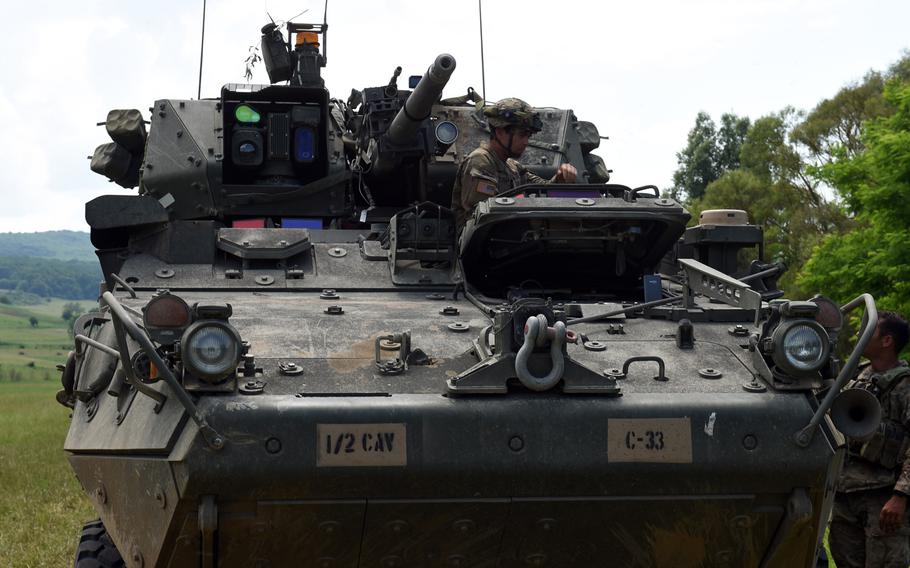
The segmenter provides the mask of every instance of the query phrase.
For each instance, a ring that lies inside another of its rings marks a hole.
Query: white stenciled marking
[[[704,432],[710,437],[713,437],[714,429],[716,418],[716,412],[712,412],[709,417],[704,428]]]

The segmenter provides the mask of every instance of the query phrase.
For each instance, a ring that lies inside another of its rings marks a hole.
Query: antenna
[[[203,6],[202,29],[201,40],[200,55],[199,72],[197,94],[197,100],[201,100],[201,84],[203,63],[204,45],[205,20],[206,8],[206,0],[203,0]]]
[[[486,104],[485,81],[484,56],[483,37],[482,10],[482,0],[478,0],[479,25],[480,29],[480,41],[481,61],[482,83],[482,96],[485,104]]]

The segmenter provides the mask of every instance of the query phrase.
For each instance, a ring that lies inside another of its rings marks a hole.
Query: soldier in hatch
[[[910,367],[897,357],[908,341],[908,324],[899,314],[884,311],[879,313],[878,326],[864,353],[870,363],[849,386],[868,390],[878,397],[882,408],[882,421],[877,432],[866,442],[849,441],[845,465],[838,482],[829,537],[832,554],[838,568],[907,568],[910,564],[910,553],[907,502],[910,491],[910,403]]]
[[[570,164],[562,164],[552,179],[546,180],[528,171],[518,161],[528,144],[530,136],[542,129],[541,120],[528,103],[516,98],[506,98],[484,108],[483,112],[490,127],[490,140],[469,154],[460,164],[455,180],[452,196],[452,206],[457,226],[462,228],[477,203],[522,184],[571,183],[576,180],[577,170]]]

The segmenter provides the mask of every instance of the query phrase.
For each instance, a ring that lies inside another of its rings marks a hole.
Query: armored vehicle
[[[713,212],[687,230],[688,211],[650,186],[632,188],[610,182],[603,160],[592,153],[601,140],[596,128],[563,108],[536,108],[542,127],[521,159],[527,168],[547,179],[565,162],[577,167],[580,183],[521,186],[480,203],[458,235],[449,206],[457,163],[490,136],[478,93],[440,98],[457,60],[445,53],[400,89],[398,68],[388,83],[352,91],[347,101],[331,98],[319,73],[326,59],[326,25],[290,23],[263,27],[262,50],[271,85],[226,85],[215,100],[158,100],[150,110],[150,128],[138,110],[112,110],[104,123],[112,141],[97,148],[92,169],[139,195],[105,195],[88,202],[85,214],[105,277],[97,308],[75,322],[75,347],[63,368],[59,401],[73,410],[64,451],[100,519],[86,525],[78,545],[75,566],[413,567],[554,566],[813,566],[832,502],[844,434],[861,437],[870,431],[876,404],[842,389],[878,319],[868,295],[841,307],[824,298],[786,302],[774,283],[782,267],[761,261],[761,230],[734,212]],[[831,350],[846,313],[860,307],[869,324],[846,362]]]

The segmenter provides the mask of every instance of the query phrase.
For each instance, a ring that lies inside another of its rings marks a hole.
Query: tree
[[[844,145],[832,147],[833,160],[817,168],[819,175],[845,197],[845,204],[856,217],[857,227],[852,232],[827,239],[813,251],[800,276],[800,284],[825,290],[836,301],[845,302],[864,292],[872,293],[880,309],[894,309],[910,316],[910,218],[910,123],[910,82],[894,78],[886,84],[883,97],[895,109],[891,115],[866,121],[862,132],[860,151],[853,153]]]
[[[801,115],[790,107],[762,117],[750,124],[747,119],[739,119],[732,115],[722,119],[729,147],[739,146],[739,162],[727,161],[731,168],[707,186],[702,197],[691,202],[690,207],[695,215],[706,209],[721,208],[743,209],[749,213],[750,222],[763,227],[766,260],[783,262],[789,270],[778,283],[791,298],[805,297],[815,291],[797,286],[797,274],[814,249],[828,233],[843,231],[850,222],[837,205],[824,199],[817,190],[819,181],[808,174],[807,167],[794,143],[790,141],[789,132]]]
[[[687,145],[681,152],[677,153],[678,167],[673,177],[673,186],[669,192],[676,199],[696,200],[703,196],[707,186],[726,172],[738,168],[740,164],[740,151],[750,125],[749,118],[726,113],[721,116],[721,127],[717,130],[714,122],[706,112],[698,112],[694,128],[688,134]]]
[[[726,113],[721,116],[721,126],[717,133],[716,170],[721,175],[726,171],[734,170],[740,167],[740,159],[741,149],[751,125],[749,117],[740,117],[731,113]]]
[[[910,55],[905,54],[899,61],[892,65],[886,73],[870,70],[861,81],[851,83],[840,89],[834,97],[821,101],[791,133],[791,139],[808,150],[808,157],[817,165],[829,164],[841,156],[854,157],[864,149],[861,133],[863,124],[868,121],[893,114],[895,108],[884,97],[885,83],[890,79],[901,81],[910,80]]]
[[[75,302],[66,302],[63,306],[61,317],[64,321],[69,322],[76,319],[82,313],[82,309],[81,305]]]
[[[707,185],[717,178],[715,162],[716,158],[716,131],[714,122],[706,112],[699,112],[696,118],[695,125],[688,135],[686,147],[677,154],[678,168],[673,176],[673,187],[670,194],[677,198],[697,199],[702,196]]]
[[[756,120],[749,130],[743,143],[740,156],[742,167],[753,173],[768,184],[788,184],[802,193],[801,199],[809,200],[814,206],[821,206],[824,200],[818,191],[818,180],[811,175],[806,164],[797,148],[789,139],[789,133],[797,121],[801,118],[801,114],[791,107],[787,107],[780,111],[764,116]]]

